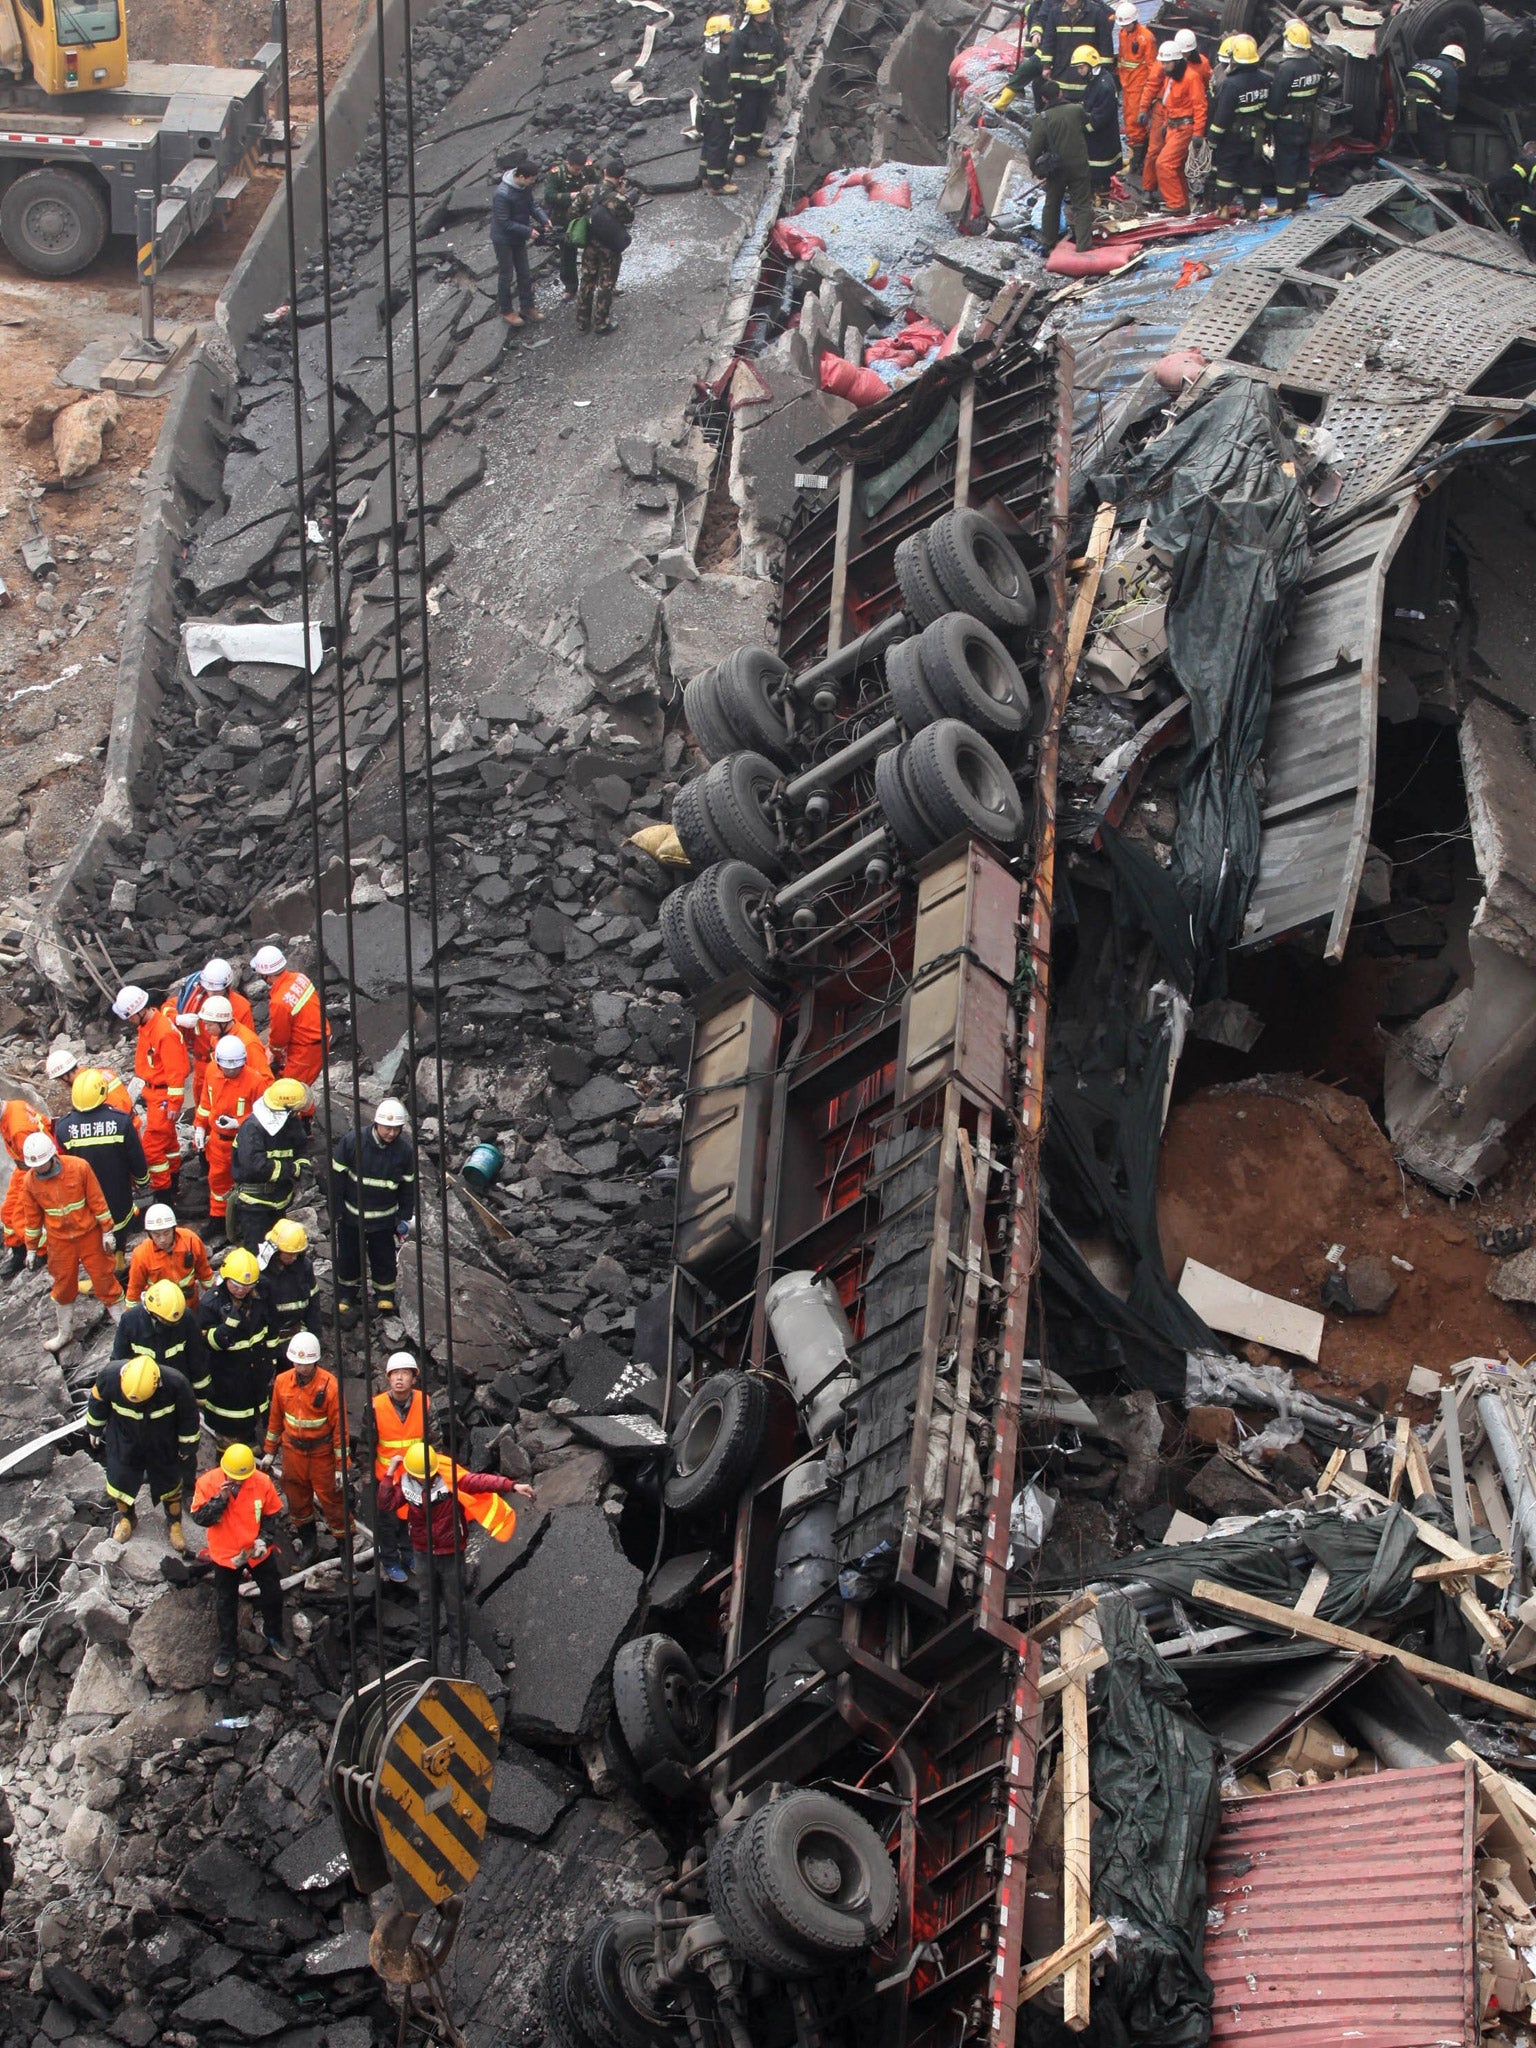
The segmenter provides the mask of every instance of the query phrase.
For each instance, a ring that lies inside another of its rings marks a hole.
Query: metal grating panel
[[[1216,278],[1202,303],[1179,332],[1178,346],[1199,348],[1211,361],[1223,356],[1243,338],[1258,315],[1266,308],[1283,280],[1267,262],[1263,264],[1239,265]]]
[[[1203,1962],[1215,1988],[1211,2048],[1462,2048],[1478,2041],[1473,1865],[1475,1800],[1472,1765],[1454,1764],[1350,1779],[1227,1803],[1207,1868],[1210,1917]]]

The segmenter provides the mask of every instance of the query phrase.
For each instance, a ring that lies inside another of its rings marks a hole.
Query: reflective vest
[[[517,1521],[516,1511],[502,1494],[470,1492],[456,1478],[454,1490],[460,1506],[468,1516],[482,1525],[496,1541],[509,1541],[515,1530]]]
[[[375,1473],[377,1478],[384,1478],[393,1459],[403,1456],[410,1444],[423,1442],[426,1432],[427,1398],[418,1386],[413,1392],[405,1417],[401,1417],[388,1391],[375,1395],[373,1402],[376,1437]]]
[[[214,1522],[205,1524],[209,1553],[216,1564],[235,1568],[247,1564],[259,1564],[273,1550],[260,1533],[263,1518],[281,1513],[283,1504],[269,1475],[258,1469],[231,1491],[222,1515]],[[194,1514],[225,1485],[225,1474],[217,1465],[199,1478],[192,1500]]]
[[[274,1382],[264,1447],[269,1456],[280,1442],[300,1451],[331,1450],[339,1466],[342,1457],[338,1390],[334,1375],[322,1368],[316,1368],[307,1383],[300,1381],[295,1367],[280,1373]]]

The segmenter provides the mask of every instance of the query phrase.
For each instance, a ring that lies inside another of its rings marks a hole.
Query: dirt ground
[[[132,249],[118,237],[79,278],[50,282],[27,275],[0,251],[0,576],[6,592],[0,609],[0,835],[25,829],[24,861],[14,839],[0,844],[0,902],[39,884],[68,854],[97,799],[120,633],[120,601],[136,544],[142,473],[152,455],[165,405],[162,399],[124,398],[101,463],[75,486],[61,489],[48,440],[28,445],[24,425],[39,403],[63,396],[59,375],[87,344],[137,333],[139,298]],[[156,292],[157,327],[210,320],[220,290],[281,180],[280,169],[259,168],[227,221],[187,245],[168,263]],[[253,55],[271,33],[268,0],[196,0],[195,54],[211,63],[237,64]],[[132,53],[148,62],[178,59],[189,53],[185,0],[134,0],[129,19]],[[299,5],[291,18],[294,122],[307,127],[315,104],[314,9]],[[327,84],[333,84],[370,0],[323,0]],[[19,551],[36,530],[48,536],[58,564],[57,576],[35,582]]]
[[[1175,1280],[1190,1255],[1266,1292],[1317,1308],[1331,1245],[1343,1245],[1345,1261],[1366,1254],[1407,1260],[1412,1272],[1393,1267],[1398,1293],[1381,1316],[1345,1316],[1329,1311],[1318,1372],[1298,1368],[1300,1383],[1357,1394],[1425,1420],[1433,1404],[1404,1399],[1408,1371],[1418,1363],[1441,1371],[1463,1357],[1507,1350],[1522,1360],[1536,1349],[1536,1339],[1520,1314],[1485,1290],[1493,1261],[1477,1249],[1473,1231],[1484,1216],[1460,1211],[1400,1174],[1386,1138],[1361,1099],[1297,1076],[1281,1075],[1195,1094],[1170,1114],[1160,1159],[1158,1215],[1165,1264]]]

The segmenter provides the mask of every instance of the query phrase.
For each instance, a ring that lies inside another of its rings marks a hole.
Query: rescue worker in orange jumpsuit
[[[1115,17],[1117,31],[1115,57],[1122,100],[1122,115],[1125,138],[1130,154],[1129,173],[1139,180],[1147,145],[1150,114],[1164,80],[1157,58],[1157,42],[1151,31],[1141,24],[1135,0],[1119,0]]]
[[[85,1055],[66,1044],[58,1044],[48,1054],[45,1071],[49,1082],[62,1085],[50,1093],[49,1102],[55,1116],[64,1113],[71,1104],[73,1080],[83,1065],[91,1065],[101,1075],[106,1088],[105,1102],[113,1109],[133,1116],[142,1128],[142,1084],[136,1075],[126,1082],[112,1067],[98,1061],[87,1061]]]
[[[1154,145],[1150,139],[1144,169],[1145,206],[1150,212],[1161,208],[1174,216],[1188,216],[1192,208],[1184,169],[1193,140],[1205,132],[1207,120],[1207,99],[1202,75],[1169,43],[1159,49],[1159,59],[1167,75],[1160,99],[1161,134]]]
[[[254,1032],[254,1015],[248,1000],[234,985],[234,969],[229,961],[214,957],[200,970],[173,989],[163,1005],[183,1035],[193,1062],[193,1103],[200,1099],[207,1066],[216,1040],[232,1018]],[[231,1008],[221,1025],[216,1018],[205,1017],[204,1010],[210,996],[226,999]]]
[[[230,998],[225,996],[209,996],[200,1010],[200,1031],[209,1035],[210,1057],[220,1038],[230,1036],[237,1038],[245,1045],[252,1072],[265,1070],[268,1084],[273,1078],[266,1049],[252,1022],[247,1023],[235,1012]],[[202,1101],[202,1091],[200,1087],[193,1098],[194,1102]],[[207,1077],[207,1061],[202,1066],[204,1082]],[[194,1074],[198,1070],[194,1047]],[[248,1017],[251,1013],[247,1003],[244,1007]]]
[[[1209,93],[1213,72],[1212,61],[1200,50],[1197,36],[1191,28],[1181,28],[1174,34],[1173,41],[1176,52],[1184,58],[1192,71],[1197,71],[1209,97]]]
[[[319,1080],[330,1039],[330,1027],[322,1015],[319,994],[307,975],[288,967],[285,954],[276,946],[262,946],[251,959],[252,970],[267,980],[269,993],[269,1018],[267,1045],[274,1075],[288,1077],[312,1086]]]
[[[238,1644],[239,1584],[247,1571],[256,1583],[267,1652],[282,1664],[292,1660],[283,1638],[283,1600],[278,1553],[264,1532],[284,1512],[283,1503],[269,1475],[258,1469],[254,1452],[248,1444],[232,1443],[223,1451],[220,1463],[199,1478],[191,1501],[191,1518],[206,1530],[215,1586],[215,1609],[218,1643],[212,1674],[215,1680],[226,1680],[233,1674]]]
[[[234,1185],[233,1172],[234,1145],[239,1129],[272,1080],[258,1041],[259,1064],[253,1063],[246,1042],[234,1032],[219,1038],[195,1117],[194,1144],[205,1156],[208,1172],[210,1224],[224,1225],[228,1199]]]
[[[498,1475],[463,1470],[444,1454],[417,1439],[393,1460],[377,1492],[380,1521],[405,1509],[413,1552],[423,1569],[418,1612],[418,1654],[435,1662],[434,1622],[442,1616],[445,1636],[451,1632],[456,1667],[461,1673],[467,1660],[468,1636],[456,1556],[465,1548],[470,1518],[481,1524],[496,1541],[508,1541],[516,1529],[516,1515],[505,1496],[535,1497],[533,1487]]]
[[[0,1279],[10,1279],[21,1271],[27,1256],[21,1195],[24,1168],[23,1149],[26,1138],[35,1133],[50,1135],[50,1126],[47,1114],[18,1097],[6,1101],[0,1111],[0,1139],[14,1166],[0,1208],[0,1223],[9,1257],[0,1273]]]
[[[298,1541],[300,1565],[312,1563],[318,1554],[316,1509],[339,1544],[346,1543],[343,1425],[338,1385],[334,1375],[320,1366],[321,1348],[319,1337],[303,1329],[291,1338],[285,1351],[289,1366],[274,1379],[264,1447],[268,1461],[281,1451],[281,1484]]]
[[[30,1251],[38,1250],[46,1233],[46,1254],[57,1325],[43,1347],[55,1355],[63,1350],[72,1333],[80,1270],[83,1265],[96,1295],[115,1323],[122,1314],[122,1289],[111,1258],[116,1245],[110,1208],[92,1169],[84,1160],[60,1153],[51,1135],[35,1132],[24,1141],[21,1205],[25,1243]]]
[[[112,1005],[114,1014],[124,1020],[137,1020],[138,1034],[135,1056],[135,1075],[141,1083],[144,1118],[141,1140],[148,1165],[151,1189],[162,1197],[173,1191],[181,1163],[181,1149],[175,1126],[182,1112],[191,1066],[188,1050],[172,1019],[151,1003],[144,989],[129,984],[120,990]]]
[[[130,1259],[126,1285],[127,1300],[131,1305],[140,1302],[149,1286],[162,1279],[170,1280],[181,1290],[187,1307],[196,1308],[202,1286],[212,1286],[214,1277],[207,1248],[197,1232],[179,1224],[169,1204],[152,1204],[143,1217],[146,1234],[136,1245]]]
[[[388,1357],[385,1369],[386,1390],[373,1397],[376,1482],[382,1482],[393,1464],[411,1444],[431,1438],[430,1399],[419,1386],[420,1371],[411,1353],[399,1350]],[[406,1584],[411,1569],[411,1552],[404,1518],[397,1509],[394,1513],[377,1513],[376,1546],[378,1566],[384,1578],[394,1584]]]

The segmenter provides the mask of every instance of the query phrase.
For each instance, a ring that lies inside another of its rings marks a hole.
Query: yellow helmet
[[[706,37],[730,34],[733,24],[729,14],[716,14],[709,17],[705,24],[704,33]]]
[[[219,1268],[220,1278],[240,1284],[255,1285],[260,1278],[260,1268],[256,1256],[248,1249],[237,1247],[227,1252]]]
[[[1104,61],[1097,49],[1091,44],[1081,44],[1073,50],[1070,61],[1074,65],[1083,65],[1099,68]]]
[[[771,0],[745,0],[745,12],[750,15],[764,15],[770,12]]]
[[[226,1475],[238,1482],[250,1477],[256,1467],[256,1457],[251,1447],[242,1443],[231,1443],[223,1453],[220,1460],[221,1468]]]
[[[99,1069],[87,1068],[77,1072],[71,1084],[71,1102],[75,1111],[88,1112],[97,1109],[105,1102],[107,1091],[106,1079]]]
[[[1228,38],[1225,47],[1226,55],[1233,64],[1257,64],[1259,60],[1259,49],[1255,38],[1247,34],[1238,34]]]
[[[142,1299],[144,1306],[156,1319],[171,1323],[181,1320],[186,1310],[186,1298],[180,1286],[172,1280],[160,1279],[150,1284],[144,1291]]]
[[[1311,31],[1306,23],[1298,19],[1292,19],[1286,23],[1283,36],[1284,43],[1296,49],[1311,49],[1313,40]]]
[[[306,1251],[308,1244],[307,1230],[295,1220],[286,1217],[278,1220],[266,1234],[267,1241],[273,1244],[279,1252],[297,1254]]]
[[[122,1365],[119,1384],[125,1399],[136,1404],[141,1404],[150,1400],[159,1388],[161,1377],[160,1367],[151,1355],[141,1352],[133,1355]]]
[[[438,1455],[431,1447],[419,1441],[413,1441],[407,1447],[403,1456],[404,1471],[412,1478],[419,1481],[424,1480],[429,1470],[435,1472],[438,1467]]]
[[[293,1078],[280,1078],[272,1083],[264,1092],[263,1101],[266,1107],[285,1112],[302,1110],[309,1102],[309,1090],[303,1082]]]

